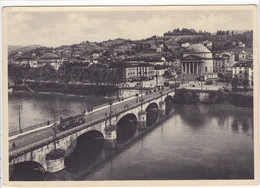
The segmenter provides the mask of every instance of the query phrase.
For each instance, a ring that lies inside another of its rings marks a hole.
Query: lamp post
[[[141,87],[140,85],[141,91],[141,112],[143,109],[143,99],[142,94],[143,82],[141,82]]]
[[[176,80],[177,76],[178,75],[174,74],[174,78],[175,84],[174,89],[176,92],[177,85],[176,84]]]
[[[201,91],[203,88],[203,80],[202,73],[200,77],[201,85]]]
[[[55,123],[52,127],[52,128],[54,132],[54,150],[56,150],[56,139],[57,135],[56,137],[57,133],[55,127]]]
[[[162,102],[162,96],[163,92],[161,91],[160,90],[161,100]]]
[[[110,108],[110,113],[109,122],[111,126],[112,111],[112,103],[113,105],[112,101],[109,102]]]
[[[51,111],[52,115],[53,113],[54,123],[56,122],[56,113],[55,109],[52,109]]]
[[[22,133],[21,122],[21,114],[20,114],[22,110],[23,110],[21,105],[19,105],[18,108],[19,124],[19,132]]]
[[[156,79],[156,88],[158,85],[158,74],[156,70],[156,77],[155,75]]]

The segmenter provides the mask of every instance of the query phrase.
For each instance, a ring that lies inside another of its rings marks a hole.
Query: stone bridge
[[[174,93],[174,91],[170,89],[155,89],[153,90],[117,103],[106,106],[93,112],[84,114],[84,123],[65,130],[59,130],[58,126],[59,122],[56,123],[50,127],[46,128],[46,132],[49,130],[55,132],[55,134],[51,134],[45,138],[40,140],[32,141],[27,145],[19,147],[11,147],[11,143],[13,143],[14,139],[9,140],[9,168],[12,169],[12,174],[15,168],[26,168],[23,166],[36,166],[40,167],[42,171],[56,172],[61,170],[65,167],[64,162],[64,158],[70,147],[75,146],[75,144],[79,144],[79,140],[89,139],[91,138],[104,140],[106,148],[113,150],[117,145],[125,142],[131,138],[140,131],[144,131],[156,122],[158,118],[167,115],[171,111]],[[23,143],[29,138],[28,134],[24,134],[15,138],[17,143],[20,140],[24,140]],[[37,133],[37,131],[29,134],[32,135]],[[134,122],[132,126],[130,122]],[[45,131],[44,129],[40,131]]]

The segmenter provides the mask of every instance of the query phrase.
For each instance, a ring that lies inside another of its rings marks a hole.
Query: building
[[[245,44],[240,41],[238,43],[238,47],[245,47]]]
[[[191,45],[190,44],[190,43],[187,42],[182,44],[181,45],[182,48],[186,48]]]
[[[53,61],[49,64],[54,67],[54,69],[58,70],[61,65],[63,64],[63,60],[56,60],[58,61]]]
[[[126,81],[136,81],[140,80],[153,79],[155,75],[154,67],[153,66],[149,66],[145,64],[143,65],[141,64],[137,66],[129,65],[123,69],[123,80]]]
[[[145,65],[140,65],[136,67],[137,69],[137,77],[143,79],[149,79],[149,80],[153,78],[155,76],[154,72],[154,68],[153,66]]]
[[[208,49],[202,44],[198,43],[199,44],[193,44],[189,46],[185,49],[183,53],[183,57],[181,60],[181,73],[184,74],[203,74],[212,73],[213,71],[213,60],[211,51]]]
[[[240,51],[242,52],[239,54],[239,60],[245,60],[247,55],[248,54],[244,51]]]
[[[245,79],[247,79],[249,82],[249,84],[252,88],[253,84],[253,61],[242,61],[237,63],[233,66],[232,71],[232,78],[237,78],[241,80],[241,81]]]
[[[135,67],[126,67],[123,72],[123,80],[126,81],[130,81],[137,80],[137,68]]]
[[[34,61],[30,61],[29,64],[31,68],[37,68],[37,61],[33,60]]]
[[[209,47],[207,48],[211,48],[213,45],[214,44],[210,41],[207,40],[202,42],[204,46]]]
[[[158,52],[162,52],[162,48],[160,47],[155,50]]]
[[[153,71],[156,73],[154,74],[158,76],[162,76],[166,73],[164,72],[168,70],[165,68],[161,69],[157,69]]]
[[[99,53],[93,53],[93,55],[92,55],[94,59],[96,59],[100,56]]]
[[[227,60],[225,58],[221,57],[214,57],[213,60],[213,72],[216,73],[224,73],[226,72]]]

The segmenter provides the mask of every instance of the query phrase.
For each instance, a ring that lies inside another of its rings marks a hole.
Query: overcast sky
[[[162,35],[166,32],[175,28],[193,28],[197,30],[205,30],[211,32],[216,32],[216,30],[252,30],[253,28],[252,12],[249,10],[209,10],[199,11],[187,10],[185,11],[175,10],[169,11],[89,11],[75,12],[71,11],[47,12],[8,12],[8,18],[7,22],[8,26],[8,45],[31,45],[35,44],[51,47],[55,47],[67,44],[75,44],[87,40],[92,42],[95,41],[100,42],[105,40],[118,38],[131,39],[142,39],[156,35]]]

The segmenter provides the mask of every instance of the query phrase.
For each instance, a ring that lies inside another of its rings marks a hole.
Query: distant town
[[[217,88],[225,89],[235,91],[240,88],[240,90],[247,92],[253,87],[253,51],[252,47],[253,35],[253,31],[219,31],[212,33],[185,28],[181,29],[177,28],[172,31],[168,31],[162,36],[153,36],[149,38],[135,41],[123,39],[119,39],[104,41],[99,43],[95,42],[84,41],[78,44],[68,45],[53,48],[36,45],[21,47],[23,46],[8,46],[8,83],[10,90],[17,89],[17,85],[23,85],[27,83],[53,83],[109,85],[138,86],[139,82],[148,83],[147,86],[157,85],[172,86],[179,86],[180,82],[184,86],[194,88],[203,86],[198,81],[203,81],[204,85],[208,85],[207,90],[213,86],[218,86]]]

